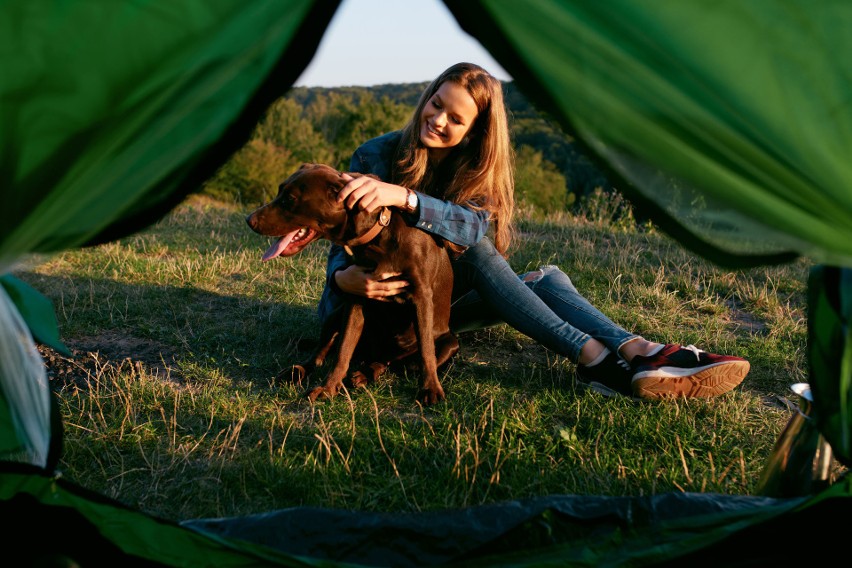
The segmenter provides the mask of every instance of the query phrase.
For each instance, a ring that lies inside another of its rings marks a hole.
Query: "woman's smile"
[[[441,133],[436,130],[432,125],[425,121],[424,125],[426,129],[427,133],[435,137],[442,139],[444,138],[444,134]]]
[[[469,132],[478,115],[478,110],[474,99],[466,89],[458,84],[448,81],[442,84],[432,96],[423,109],[420,118],[421,122],[420,133],[421,142],[429,149],[430,157],[439,160],[448,154],[450,150],[459,144]]]

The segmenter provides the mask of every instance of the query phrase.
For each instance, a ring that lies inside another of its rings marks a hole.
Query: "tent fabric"
[[[217,537],[150,516],[38,468],[8,463],[0,464],[0,516],[16,520],[4,527],[4,554],[23,566],[186,566],[246,567],[279,566],[299,567],[318,566],[318,562],[298,557],[245,541]]]
[[[817,7],[803,0],[764,2],[664,0],[652,3],[621,0],[593,3],[576,0],[530,0],[521,12],[498,0],[444,1],[463,27],[493,53],[525,93],[529,94],[585,146],[624,191],[683,244],[718,264],[739,267],[786,261],[801,254],[818,263],[852,267],[852,135],[852,64],[846,54],[852,52],[852,2],[828,0]],[[810,319],[812,342],[832,333],[831,350],[813,351],[812,371],[825,364],[815,382],[814,420],[829,431],[839,460],[849,464],[852,432],[852,377],[847,330],[836,321],[849,316],[829,309]],[[834,286],[852,286],[848,278]]]
[[[34,467],[0,463],[0,514],[17,521],[5,529],[8,556],[34,560],[31,565],[57,565],[60,558],[76,561],[78,565],[259,567],[264,566],[402,566],[494,567],[501,566],[718,566],[722,565],[759,566],[812,562],[815,548],[830,557],[843,553],[844,524],[829,519],[843,519],[852,505],[848,478],[816,496],[778,499],[766,497],[686,493],[675,493],[644,497],[616,497],[561,495],[432,513],[388,514],[301,507],[241,517],[190,520],[177,524],[152,517]],[[777,535],[792,535],[781,542]]]
[[[0,211],[0,279],[12,297],[1,297],[3,312],[19,312],[8,303],[17,299],[30,331],[21,336],[5,325],[1,344],[7,354],[0,369],[0,423],[15,424],[15,429],[0,432],[0,459],[14,452],[44,464],[49,446],[49,391],[43,368],[32,362],[35,346],[20,339],[34,333],[40,341],[62,348],[54,334],[55,320],[32,291],[6,274],[25,254],[53,252],[114,239],[135,232],[161,217],[194,190],[246,141],[263,111],[294,82],[310,60],[339,0],[271,0],[258,2],[183,0],[164,4],[137,2],[6,2],[0,4],[0,48],[5,66],[0,81],[0,170],[4,203]],[[25,392],[32,392],[36,410],[16,412],[9,399]]]
[[[26,323],[36,342],[49,346],[65,356],[72,356],[71,351],[62,343],[53,306],[51,302],[28,284],[10,274],[0,275],[0,284]]]
[[[0,92],[0,174],[5,202],[0,212],[0,275],[23,253],[52,252],[127,236],[159,218],[192,192],[247,140],[262,112],[294,82],[310,60],[339,0],[259,0],[254,2],[183,0],[176,2],[5,2],[0,5],[0,53],[5,64]]]
[[[29,329],[5,290],[0,287],[0,341],[0,404],[0,434],[0,459],[11,459],[46,466],[51,443],[50,411],[51,395],[44,365],[37,351]]]
[[[852,268],[817,266],[810,271],[808,283],[808,355],[809,379],[815,403],[813,420],[831,447],[836,458],[847,467],[852,466]]]
[[[852,64],[847,54],[852,50],[852,4],[844,0],[828,0],[815,4],[806,0],[749,1],[731,0],[680,0],[640,1],[528,0],[521,11],[512,3],[499,0],[448,0],[444,1],[464,29],[479,40],[514,78],[518,86],[581,143],[623,193],[684,245],[719,264],[738,267],[789,261],[792,255],[803,255],[820,264],[852,265],[852,159]]]
[[[21,361],[0,368],[0,512],[29,522],[13,528],[11,543],[22,550],[90,555],[67,536],[75,536],[129,565],[170,566],[352,565],[353,557],[367,561],[381,531],[423,548],[433,535],[426,522],[456,523],[445,561],[459,565],[717,564],[734,558],[740,565],[811,558],[812,543],[841,542],[838,526],[825,520],[848,512],[852,490],[848,476],[815,495],[767,500],[720,495],[668,494],[647,499],[565,496],[437,515],[394,516],[301,509],[241,519],[205,520],[180,526],[153,518],[63,481],[53,470],[56,428],[51,432],[51,408],[39,376],[25,371],[36,337],[53,337],[53,324],[30,291],[19,288],[6,274],[23,257],[94,244],[131,234],[158,219],[191,192],[243,144],[268,105],[286,92],[308,63],[339,2],[330,0],[180,0],[164,3],[129,1],[94,3],[46,0],[0,3],[0,49],[5,64],[0,79],[0,171],[4,204],[0,211],[0,274],[3,278],[2,308],[11,325],[0,327],[0,343]],[[850,52],[852,5],[841,0],[756,2],[527,0],[523,10],[501,0],[444,0],[455,17],[515,78],[519,87],[579,141],[637,206],[685,245],[713,261],[733,267],[785,261],[802,254],[821,264],[848,267],[852,258],[852,165],[846,160],[852,129],[852,76],[845,54]],[[810,350],[815,419],[839,456],[848,461],[850,371],[849,282],[846,270],[828,269],[814,276]],[[272,544],[287,544],[287,524],[303,517],[305,555],[247,540],[253,535]],[[331,524],[349,539],[350,554],[336,560],[318,558]],[[800,543],[776,541],[792,527],[805,540]],[[378,531],[356,539],[365,523]],[[515,524],[485,526],[504,517]],[[36,458],[16,459],[20,449]],[[34,416],[34,426],[16,419]]]
[[[439,565],[476,566],[528,565],[558,560],[562,565],[591,566],[637,562],[655,563],[714,545],[755,523],[756,516],[767,522],[795,510],[805,499],[779,499],[757,496],[721,496],[713,494],[673,493],[644,497],[617,497],[557,495],[445,511],[389,514],[302,507],[230,519],[202,519],[186,521],[183,525],[226,537],[250,541],[301,556],[338,562],[353,562],[368,566],[393,566],[398,568]]]

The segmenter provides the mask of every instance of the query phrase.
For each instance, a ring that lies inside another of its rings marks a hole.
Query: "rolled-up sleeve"
[[[419,206],[417,212],[409,215],[415,227],[425,231],[439,236],[451,242],[464,247],[469,247],[478,243],[487,232],[489,215],[487,211],[474,209],[448,201],[442,200],[417,192]]]
[[[462,247],[469,247],[478,243],[485,235],[488,229],[490,216],[488,212],[430,196],[416,191],[420,205],[415,213],[403,213],[408,223],[422,230],[438,236]],[[378,137],[359,147],[352,156],[350,163],[350,171],[373,174],[386,181],[390,178],[390,170],[393,160],[393,153],[401,136],[400,132],[396,131]]]
[[[417,191],[419,206],[414,213],[401,212],[408,224],[424,231],[442,238],[463,248],[474,246],[485,236],[489,226],[489,212],[433,197]],[[389,180],[393,161],[393,155],[401,137],[401,131],[394,131],[370,140],[356,149],[350,161],[350,172],[375,175],[383,180]],[[319,319],[324,322],[345,303],[347,294],[340,290],[334,279],[334,272],[350,265],[352,261],[340,245],[332,245],[328,254],[326,270],[326,283],[318,307]]]

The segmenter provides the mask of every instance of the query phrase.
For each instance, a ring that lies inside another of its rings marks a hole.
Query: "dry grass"
[[[195,197],[150,229],[123,241],[35,260],[16,274],[53,299],[65,342],[77,355],[69,360],[44,349],[52,383],[58,392],[65,421],[64,473],[82,484],[148,512],[171,519],[232,516],[306,505],[377,511],[426,511],[553,494],[646,495],[674,491],[752,494],[780,432],[792,414],[790,384],[806,380],[805,262],[736,272],[720,269],[690,254],[653,230],[626,230],[599,219],[563,215],[525,221],[513,264],[517,271],[558,263],[601,310],[623,325],[651,339],[692,343],[713,351],[748,356],[753,370],[739,389],[720,398],[651,404],[601,397],[576,387],[573,364],[505,326],[461,335],[462,350],[442,376],[449,400],[430,409],[415,405],[416,377],[402,370],[366,390],[350,391],[330,402],[310,405],[296,385],[271,385],[272,376],[303,356],[318,331],[315,310],[323,281],[325,246],[314,245],[296,258],[264,264],[258,260],[266,242],[246,229],[243,210]]]

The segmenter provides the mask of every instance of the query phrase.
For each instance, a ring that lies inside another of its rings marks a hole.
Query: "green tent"
[[[806,413],[779,438],[777,459],[767,464],[764,495],[663,494],[639,499],[564,495],[437,514],[388,515],[298,508],[242,518],[187,520],[179,525],[149,516],[63,480],[57,473],[59,421],[34,342],[63,349],[48,300],[9,274],[17,261],[32,253],[46,253],[110,241],[147,227],[177,205],[244,143],[267,106],[284,94],[308,64],[339,2],[332,0],[204,0],[86,2],[0,0],[0,149],[0,283],[0,503],[7,556],[130,566],[405,565],[586,565],[763,564],[813,559],[813,552],[840,544],[841,515],[852,506],[849,476],[826,488],[810,483],[810,465],[826,443],[843,466],[852,465],[852,332],[852,162],[848,158],[852,142],[852,4],[845,0],[606,0],[525,0],[522,8],[509,0],[444,0],[458,22],[486,48],[514,78],[517,86],[567,130],[639,209],[689,249],[717,263],[735,268],[787,262],[801,255],[818,262],[809,279],[809,398]]]

